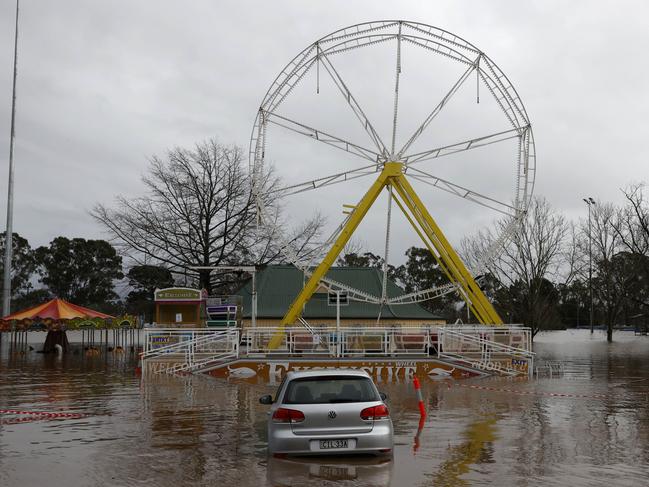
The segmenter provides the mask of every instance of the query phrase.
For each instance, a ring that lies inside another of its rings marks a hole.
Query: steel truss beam
[[[439,262],[443,264],[447,276],[458,285],[458,289],[462,291],[476,318],[483,324],[502,325],[503,321],[481,290],[460,258],[448,241],[404,175],[401,174],[391,182],[403,202],[427,239],[426,243],[428,247]]]
[[[430,214],[404,175],[404,164],[397,162],[387,162],[379,176],[355,207],[337,238],[321,262],[311,274],[309,279],[291,305],[283,319],[277,332],[269,344],[270,349],[276,348],[281,344],[285,326],[294,324],[299,321],[304,308],[347,243],[375,201],[386,186],[391,186],[398,197],[395,201],[438,262],[447,276],[457,287],[480,323],[488,325],[502,325],[503,321],[481,290]]]
[[[318,129],[277,114],[278,113],[263,112],[268,122],[294,132],[358,156],[373,162],[377,162],[380,155],[376,152],[359,145],[351,142]]]

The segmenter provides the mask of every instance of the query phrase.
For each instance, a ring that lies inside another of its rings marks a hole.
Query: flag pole
[[[5,245],[3,287],[3,316],[9,315],[11,310],[10,306],[11,296],[11,278],[13,234],[13,200],[14,172],[13,163],[15,132],[15,116],[16,94],[17,62],[18,29],[19,9],[19,0],[16,0],[16,14],[15,35],[14,54],[13,77],[12,103],[10,137],[9,166],[7,204],[7,213],[5,239]]]

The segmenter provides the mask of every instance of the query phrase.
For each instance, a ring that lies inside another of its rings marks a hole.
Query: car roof
[[[369,378],[369,374],[365,370],[338,368],[332,369],[319,369],[315,370],[293,371],[289,371],[287,374],[287,379],[290,380],[308,377],[335,376],[355,376]]]

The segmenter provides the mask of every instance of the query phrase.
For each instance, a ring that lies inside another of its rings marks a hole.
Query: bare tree
[[[638,183],[629,186],[622,191],[626,199],[626,205],[621,209],[619,217],[615,224],[615,230],[623,244],[630,252],[646,256],[649,255],[649,206],[644,196],[645,184]]]
[[[165,159],[153,157],[148,172],[142,179],[146,188],[146,195],[141,197],[117,197],[115,209],[99,204],[90,212],[111,234],[122,252],[137,263],[157,263],[167,268],[177,275],[185,275],[198,280],[198,285],[210,292],[228,277],[207,270],[195,271],[192,267],[241,264],[266,264],[281,259],[281,250],[274,236],[256,231],[256,200],[251,191],[250,177],[247,170],[242,149],[236,146],[225,146],[212,139],[196,145],[193,149],[176,148],[168,152]],[[295,229],[289,239],[294,248],[305,250],[320,231],[322,220],[318,216]],[[274,208],[275,228],[288,227],[276,202],[267,190],[278,183],[270,171],[260,186],[265,197],[264,207]]]
[[[345,256],[350,255],[360,255],[369,251],[367,249],[367,244],[363,240],[353,237],[346,243],[337,260],[337,265],[342,266],[346,265]]]
[[[494,259],[486,264],[489,273],[495,277],[503,287],[499,298],[501,310],[513,315],[513,319],[522,321],[531,328],[534,335],[541,329],[557,320],[556,305],[559,298],[553,282],[570,280],[574,274],[572,261],[567,267],[564,259],[574,253],[567,239],[570,229],[563,216],[556,212],[544,198],[536,197],[532,201],[524,220],[499,255]],[[470,267],[475,267],[482,256],[509,224],[509,220],[505,219],[496,222],[494,228],[482,230],[475,236],[465,240],[462,245],[463,255]]]
[[[617,265],[617,270],[622,271],[627,267],[632,267],[631,271],[618,277],[618,283],[624,286],[623,291],[626,297],[624,305],[626,314],[627,305],[631,304],[635,312],[639,311],[646,316],[649,308],[649,205],[646,200],[644,193],[646,186],[640,182],[629,186],[622,190],[626,200],[626,204],[618,210],[617,215],[612,224],[625,255],[617,260],[625,262],[626,266]]]
[[[625,295],[624,277],[621,273],[620,260],[615,257],[623,250],[621,235],[616,229],[619,225],[619,210],[611,204],[598,201],[591,209],[591,227],[589,236],[588,221],[581,221],[581,236],[579,243],[582,254],[588,255],[589,249],[589,237],[592,241],[592,255],[594,263],[593,292],[596,305],[607,328],[607,339],[612,342],[612,334],[614,325],[622,306]]]

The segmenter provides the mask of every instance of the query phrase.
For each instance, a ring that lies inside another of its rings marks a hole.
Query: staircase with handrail
[[[510,376],[531,375],[533,371],[533,364],[535,353],[524,348],[515,347],[484,338],[484,334],[477,332],[465,332],[442,327],[439,330],[439,340],[438,357],[464,364],[479,370],[495,372]],[[516,360],[518,367],[513,365]]]
[[[239,329],[226,329],[196,336],[167,346],[146,350],[142,355],[143,360],[154,358],[161,359],[167,358],[173,361],[172,365],[155,369],[157,373],[166,373],[171,374],[191,372],[199,372],[204,369],[213,367],[231,361],[239,357]]]

